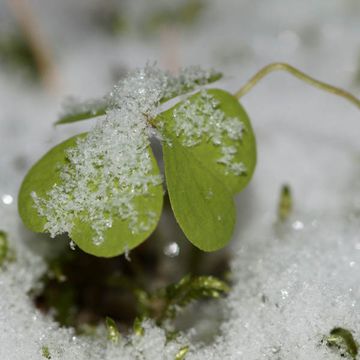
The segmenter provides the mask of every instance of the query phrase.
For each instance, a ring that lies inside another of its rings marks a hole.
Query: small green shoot
[[[2,265],[7,257],[8,253],[8,243],[7,234],[3,231],[0,230],[0,266]]]
[[[135,335],[139,336],[143,336],[145,331],[142,325],[142,321],[144,320],[138,317],[136,318],[135,319],[133,325],[133,330]]]
[[[190,346],[185,346],[181,348],[176,355],[174,360],[184,360],[190,348],[188,347]]]
[[[170,285],[163,290],[160,291],[156,296],[165,300],[165,305],[160,313],[158,322],[161,323],[165,320],[170,319],[174,319],[179,311],[192,302],[204,299],[218,299],[229,291],[229,286],[224,282],[212,276],[195,276],[187,275],[178,282],[178,283]]]
[[[42,356],[46,359],[49,359],[50,360],[51,358],[50,350],[49,350],[48,346],[44,345],[43,347],[42,345],[41,352]]]
[[[114,320],[112,318],[108,317],[106,317],[105,321],[108,335],[108,339],[115,344],[118,343],[119,339],[120,339],[121,335]]]
[[[287,185],[283,185],[281,189],[279,202],[278,205],[278,217],[279,221],[283,222],[287,220],[291,214],[293,209],[293,199],[290,187]]]
[[[341,352],[341,356],[345,356],[346,352],[352,359],[356,359],[358,352],[358,345],[354,339],[352,334],[349,330],[342,328],[338,327],[330,330],[330,335],[326,338],[326,342],[327,346],[331,347],[335,347]]]
[[[226,294],[230,288],[225,282],[213,276],[195,276],[187,275],[178,282],[159,289],[150,294],[143,290],[135,289],[138,311],[138,316],[135,320],[133,326],[134,333],[138,335],[142,335],[144,330],[142,326],[142,320],[145,318],[153,319],[157,324],[161,326],[165,323],[175,319],[178,313],[188,305],[193,302],[208,299],[218,299]],[[171,338],[177,336],[177,332],[171,330],[166,334]]]

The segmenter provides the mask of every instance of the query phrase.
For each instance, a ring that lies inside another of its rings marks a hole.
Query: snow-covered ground
[[[164,332],[147,323],[145,335],[114,345],[101,338],[96,342],[74,335],[71,329],[60,329],[50,317],[45,317],[36,310],[26,294],[45,270],[36,236],[24,229],[17,214],[16,199],[18,188],[27,169],[48,149],[60,141],[92,125],[76,124],[53,128],[63,97],[69,95],[85,98],[102,95],[111,88],[110,68],[143,66],[147,60],[157,60],[160,66],[171,69],[180,65],[198,64],[215,67],[224,72],[226,77],[217,86],[234,92],[259,68],[273,61],[285,61],[320,79],[353,91],[359,98],[360,90],[353,82],[359,65],[360,41],[360,4],[355,0],[297,1],[293,0],[249,1],[224,0],[210,2],[199,22],[190,29],[166,29],[158,36],[144,39],[134,30],[127,36],[109,38],[101,33],[92,33],[87,21],[78,21],[86,2],[32,0],[31,3],[55,55],[58,86],[55,92],[49,92],[21,83],[16,76],[0,71],[0,228],[9,234],[10,246],[16,249],[17,261],[0,270],[0,360],[42,359],[42,347],[48,347],[52,359],[173,359],[182,346],[190,344],[194,334],[186,333],[176,342],[166,342]],[[312,88],[285,74],[272,74],[241,101],[252,120],[258,143],[258,166],[252,183],[238,198],[239,219],[237,231],[233,241],[234,254],[233,265],[234,287],[229,297],[221,303],[225,319],[221,326],[221,335],[210,345],[192,345],[186,359],[340,359],[340,352],[325,345],[322,340],[335,326],[351,330],[356,340],[360,341],[360,141],[360,114],[358,109],[341,99]],[[274,225],[280,186],[288,182],[294,193],[295,210],[288,224],[281,226]],[[9,19],[5,4],[0,3],[0,20]],[[204,320],[198,327],[212,325],[210,308],[208,322]]]

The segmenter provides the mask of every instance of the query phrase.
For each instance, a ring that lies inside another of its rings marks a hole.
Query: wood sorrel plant
[[[213,251],[224,247],[232,236],[236,218],[234,196],[244,189],[251,179],[256,165],[256,143],[250,121],[238,99],[248,92],[260,79],[273,70],[284,70],[313,85],[343,97],[360,107],[360,101],[347,92],[316,80],[286,64],[276,63],[263,68],[242,88],[234,95],[219,89],[201,89],[201,87],[220,78],[220,73],[193,68],[185,69],[176,77],[151,66],[132,72],[101,100],[79,104],[70,103],[67,110],[56,124],[63,124],[104,115],[91,132],[73,137],[53,148],[33,166],[23,181],[19,196],[19,212],[26,226],[35,232],[48,232],[52,237],[67,232],[72,240],[84,251],[97,256],[110,257],[121,254],[135,247],[148,238],[155,228],[161,215],[163,198],[162,177],[150,146],[150,137],[154,136],[161,140],[163,151],[166,185],[174,215],[187,238],[197,247],[205,251]],[[180,101],[167,111],[160,112],[160,105],[173,98],[193,91],[200,90]]]

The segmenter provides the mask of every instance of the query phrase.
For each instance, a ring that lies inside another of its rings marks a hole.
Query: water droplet
[[[74,241],[72,239],[69,244],[71,250],[74,250],[72,251],[76,250],[76,245]]]
[[[13,198],[10,194],[6,194],[2,195],[1,199],[2,201],[5,205],[9,205],[12,204],[14,199]]]
[[[304,223],[298,220],[296,221],[292,224],[293,229],[296,230],[303,230],[304,228]]]
[[[178,256],[180,252],[180,248],[178,244],[176,242],[172,242],[165,246],[163,251],[166,256],[173,258]]]
[[[220,223],[222,221],[222,217],[219,215],[218,217],[217,215],[217,219]]]

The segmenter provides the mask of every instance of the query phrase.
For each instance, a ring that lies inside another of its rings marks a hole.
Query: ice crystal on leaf
[[[138,75],[137,79],[142,81],[144,87],[139,87],[140,83],[134,84],[135,77],[130,75],[119,82],[110,93],[102,98],[83,101],[79,101],[72,97],[67,98],[63,105],[59,120],[55,124],[65,124],[104,115],[109,107],[117,107],[123,102],[120,96],[124,94],[127,98],[131,95],[139,98],[145,95],[146,88],[154,84],[149,83],[145,84],[150,78],[160,86],[162,94],[161,99],[156,100],[156,94],[146,93],[151,96],[154,95],[154,100],[164,102],[178,96],[193,90],[200,86],[213,82],[221,78],[222,74],[212,69],[207,70],[203,69],[199,66],[192,66],[181,69],[178,75],[174,76],[168,72],[159,70],[154,66],[148,66],[143,70],[138,70]],[[145,99],[147,103],[149,99]]]
[[[179,107],[174,110],[174,118],[175,122],[174,127],[175,132],[178,137],[182,136],[182,145],[189,147],[196,146],[205,140],[220,148],[223,156],[216,161],[226,166],[226,174],[230,172],[236,175],[240,175],[246,171],[245,165],[241,162],[237,163],[233,161],[239,149],[234,146],[226,146],[226,138],[237,141],[241,140],[244,129],[244,125],[239,119],[227,116],[222,109],[219,108],[220,103],[213,95],[203,90],[198,101],[192,102],[189,100],[184,101]]]
[[[31,195],[39,216],[47,219],[42,229],[54,236],[65,232],[72,234],[75,222],[90,224],[93,231],[93,244],[100,245],[104,240],[104,233],[113,226],[114,217],[128,222],[129,228],[132,234],[150,232],[155,226],[158,220],[158,211],[150,207],[145,212],[136,200],[139,196],[151,197],[155,195],[151,191],[163,182],[151,153],[149,137],[155,133],[151,122],[156,116],[160,103],[170,98],[191,90],[210,81],[220,75],[212,71],[206,71],[196,67],[182,70],[177,77],[148,64],[145,68],[133,71],[113,88],[113,89],[104,99],[94,103],[83,103],[77,107],[72,102],[70,107],[74,114],[67,114],[60,122],[69,122],[99,115],[105,111],[107,116],[103,121],[99,121],[91,132],[76,138],[75,144],[65,149],[66,160],[59,170],[60,182],[53,184],[52,188],[43,196],[32,190]]]

